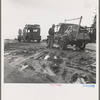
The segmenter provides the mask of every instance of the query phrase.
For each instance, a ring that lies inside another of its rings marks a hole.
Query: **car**
[[[28,24],[26,24],[23,30],[23,36],[24,42],[27,41],[25,42],[30,42],[31,40],[35,41],[33,40],[37,40],[38,44],[41,40],[40,31],[40,25],[36,24],[32,25]]]
[[[84,50],[87,43],[90,42],[89,32],[88,32],[87,28],[80,25],[81,23],[82,17],[78,18],[80,19],[79,24],[68,23],[64,22],[66,23],[60,23],[57,25],[56,26],[57,31],[56,32],[54,42],[54,44],[57,44],[61,50],[63,50],[69,45],[77,47],[81,50]],[[46,40],[49,40],[49,36],[48,39]]]

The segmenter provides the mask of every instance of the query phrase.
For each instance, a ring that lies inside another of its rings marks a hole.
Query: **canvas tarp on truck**
[[[88,30],[85,30],[87,29],[81,26],[80,25],[79,33],[78,30],[79,25],[75,24],[63,24],[60,26],[59,33],[58,31],[59,34],[57,36],[56,34],[56,37],[59,36],[59,35],[60,34],[60,37],[61,36],[66,37],[66,38],[70,43],[70,41],[74,41],[76,38],[76,34],[77,36],[77,40],[90,40],[89,33],[88,35]],[[78,36],[77,34],[78,32]]]

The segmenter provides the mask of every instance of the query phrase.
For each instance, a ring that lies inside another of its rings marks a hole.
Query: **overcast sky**
[[[2,33],[5,39],[6,38],[10,38],[8,39],[15,38],[16,38],[18,34],[18,29],[20,28],[22,30],[26,23],[27,24],[40,24],[41,28],[41,33],[42,39],[46,38],[46,37],[48,34],[48,30],[51,26],[53,24],[57,24],[63,22],[64,22],[65,19],[76,18],[82,16],[83,16],[82,23],[82,25],[86,26],[90,26],[93,22],[93,18],[95,13],[96,13],[97,4],[97,0],[2,0]],[[78,21],[74,22],[77,23],[78,23]]]

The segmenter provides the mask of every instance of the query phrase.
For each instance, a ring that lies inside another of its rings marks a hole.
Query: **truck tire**
[[[21,40],[21,37],[18,37],[18,41],[20,44]]]
[[[28,36],[26,38],[28,44],[30,41],[30,40]]]
[[[30,39],[28,39],[27,42],[30,43]]]
[[[66,42],[62,39],[59,39],[59,49],[61,50],[65,50],[66,46]]]
[[[38,43],[40,43],[40,40],[37,40]]]
[[[86,45],[86,43],[81,43],[79,44],[78,45],[78,46],[80,50],[84,50]]]

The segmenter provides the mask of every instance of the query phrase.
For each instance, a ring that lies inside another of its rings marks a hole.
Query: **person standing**
[[[54,39],[55,29],[55,25],[54,23],[50,29],[49,29],[48,33],[49,33],[48,46],[46,46],[52,48],[54,43]]]
[[[23,32],[23,41],[26,42],[26,31],[24,27]]]
[[[20,28],[18,31],[18,42],[21,42],[21,38],[22,30]]]

